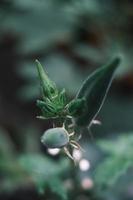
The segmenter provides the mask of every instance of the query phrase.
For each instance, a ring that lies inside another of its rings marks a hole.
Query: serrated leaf
[[[19,160],[20,165],[21,165],[31,177],[38,190],[39,193],[43,193],[47,187],[49,187],[51,191],[58,195],[64,200],[66,199],[66,192],[64,187],[63,189],[63,182],[62,177],[64,173],[64,172],[69,170],[70,164],[67,159],[62,159],[61,161],[57,162],[53,161],[53,160],[48,158],[43,155],[39,154],[28,154],[26,155],[22,155]]]
[[[125,173],[126,173],[127,170],[133,163],[131,160],[125,158],[125,157],[112,156],[106,159],[106,160],[102,162],[95,173],[95,177],[94,179],[97,185],[102,186],[110,186],[114,184],[118,179],[121,176]]]
[[[77,98],[85,98],[86,102],[86,108],[83,114],[75,118],[75,121],[78,126],[90,126],[91,122],[97,115],[101,108],[103,104],[108,91],[111,85],[113,78],[114,73],[120,62],[120,58],[118,57],[117,57],[114,59],[108,64],[104,66],[97,70],[93,73],[85,80],[78,93],[76,97]]]
[[[110,186],[114,184],[120,177],[121,176],[127,171],[129,167],[133,165],[133,137],[132,132],[131,134],[127,134],[119,136],[119,138],[112,141],[101,140],[97,143],[102,149],[105,153],[108,153],[108,157],[100,163],[98,167],[95,172],[94,179],[97,185],[102,186]]]

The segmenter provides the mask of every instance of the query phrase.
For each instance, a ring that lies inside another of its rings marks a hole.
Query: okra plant
[[[64,88],[60,91],[57,87],[55,83],[49,78],[47,74],[38,60],[36,60],[37,65],[37,69],[41,87],[42,96],[41,100],[37,100],[37,105],[41,110],[41,116],[38,116],[38,118],[43,119],[53,119],[53,127],[45,131],[41,138],[41,142],[48,148],[58,148],[63,149],[70,159],[74,160],[72,153],[73,148],[80,149],[82,148],[78,143],[79,137],[76,132],[76,130],[81,128],[86,127],[90,128],[97,116],[103,104],[106,97],[108,91],[110,87],[116,70],[120,62],[120,57],[115,57],[112,61],[98,69],[91,74],[87,78],[83,83],[77,94],[74,99],[69,101],[66,96],[66,92]]]

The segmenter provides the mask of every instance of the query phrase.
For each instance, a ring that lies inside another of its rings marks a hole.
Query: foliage
[[[52,118],[64,118],[64,122],[67,118],[71,118],[74,117],[77,125],[80,126],[86,126],[90,125],[92,121],[96,116],[100,109],[103,103],[110,86],[112,81],[113,75],[120,62],[120,58],[116,58],[106,66],[103,67],[96,71],[91,75],[85,81],[81,87],[81,88],[77,94],[75,99],[70,102],[66,103],[66,98],[65,89],[63,89],[60,93],[58,90],[55,84],[49,79],[47,75],[40,63],[37,60],[37,66],[40,83],[41,87],[42,95],[42,100],[37,101],[37,105],[41,108],[42,114],[43,115],[39,117],[43,119]]]
[[[120,58],[115,58],[114,60],[107,65],[101,68],[88,77],[87,80],[85,80],[79,91],[77,95],[77,98],[84,98],[85,100],[85,105],[84,111],[75,118],[76,124],[80,126],[90,126],[91,123],[93,119],[95,119],[99,111],[103,104],[107,93],[109,89],[113,78],[112,78],[114,73],[120,62]]]
[[[54,193],[60,198],[64,200],[66,199],[67,192],[64,186],[63,185],[63,180],[64,172],[69,169],[70,169],[70,165],[67,159],[61,159],[58,163],[44,155],[40,152],[32,153],[31,152],[21,153],[17,155],[16,151],[13,148],[13,144],[11,140],[3,130],[1,130],[0,133],[0,139],[1,143],[0,148],[0,172],[2,176],[2,178],[0,182],[1,184],[0,193],[5,191],[12,191],[17,189],[22,186],[26,186],[29,187],[31,183],[36,188],[39,193],[44,194],[49,189]],[[35,142],[38,143],[38,141]]]
[[[22,166],[30,175],[33,180],[33,181],[36,186],[39,193],[45,194],[45,189],[47,189],[49,187],[51,191],[58,195],[63,199],[66,199],[66,191],[64,186],[63,188],[63,181],[61,177],[66,170],[68,170],[69,166],[69,164],[66,159],[65,161],[64,159],[60,161],[57,163],[48,158],[43,155],[37,155],[33,154],[35,155],[24,155],[20,157],[19,161]],[[53,166],[55,167],[52,167]]]
[[[77,94],[75,99],[67,103],[66,102],[66,96],[64,88],[60,93],[55,84],[50,80],[39,61],[37,61],[37,69],[40,82],[42,96],[42,100],[37,100],[37,105],[41,108],[42,114],[39,118],[42,119],[57,119],[53,124],[54,128],[47,130],[42,137],[41,141],[46,147],[51,148],[63,148],[66,154],[73,160],[74,160],[73,156],[69,149],[69,145],[76,149],[81,149],[80,145],[77,142],[75,138],[76,133],[75,131],[76,127],[85,126],[83,127],[89,126],[89,128],[99,111],[102,106],[112,81],[114,73],[118,66],[120,62],[120,58],[115,58],[112,62],[96,71],[91,75],[85,81],[81,87],[81,88]],[[59,121],[61,123],[58,125]],[[71,127],[73,128],[71,131]]]
[[[111,141],[103,140],[99,140],[97,143],[101,148],[108,156],[103,160],[97,169],[95,173],[95,181],[99,187],[108,187],[113,186],[116,181],[125,173],[126,173],[127,169],[132,166],[133,162],[133,137],[132,133],[127,133],[123,135],[121,135],[116,139]]]

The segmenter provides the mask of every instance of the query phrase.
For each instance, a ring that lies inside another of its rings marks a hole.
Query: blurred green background
[[[60,199],[91,200],[133,200],[133,92],[133,5],[133,1],[129,0],[53,0],[1,0],[0,3],[0,199],[5,200],[31,200],[45,199],[52,200]],[[45,67],[51,79],[55,81],[59,88],[66,88],[69,100],[73,98],[83,81],[92,71],[106,63],[114,56],[120,54],[122,57],[122,62],[117,72],[110,91],[103,107],[99,114],[98,119],[102,122],[102,126],[93,126],[90,131],[84,130],[82,134],[81,144],[85,151],[81,155],[79,151],[72,152],[79,163],[75,167],[63,153],[59,154],[58,150],[54,151],[48,150],[40,143],[40,137],[46,129],[52,126],[52,121],[42,121],[35,118],[40,113],[36,106],[36,101],[40,95],[40,90],[35,63],[35,59],[38,59]]]

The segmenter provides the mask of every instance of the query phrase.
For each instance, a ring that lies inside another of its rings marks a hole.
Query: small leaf
[[[59,101],[61,105],[66,105],[67,100],[66,97],[66,92],[64,88],[60,93],[59,96]]]
[[[91,122],[97,115],[101,108],[103,104],[108,91],[111,85],[114,73],[120,62],[120,58],[118,57],[117,57],[114,59],[108,64],[98,69],[87,78],[84,82],[76,97],[77,99],[80,98],[85,98],[86,102],[86,109],[85,107],[84,112],[82,115],[75,117],[75,123],[79,126],[90,126]]]
[[[46,102],[39,100],[37,100],[37,106],[42,109],[42,108],[46,107],[48,110],[53,111],[54,111],[54,108],[51,102]]]
[[[51,99],[52,98],[58,94],[58,91],[54,82],[51,81],[44,70],[42,66],[38,60],[36,60],[38,73],[39,77],[42,90],[43,96],[45,98],[47,97]]]
[[[51,117],[56,115],[56,111],[54,107],[49,103],[47,103],[43,101],[37,100],[37,105],[41,110],[44,117]]]
[[[84,110],[86,107],[86,101],[83,97],[82,99],[75,99],[71,101],[68,105],[68,109],[67,107],[69,114],[69,115],[74,116],[75,116],[75,117],[80,115],[83,114]]]
[[[46,104],[44,101],[38,100],[37,99],[37,103],[36,103],[38,107],[42,109]]]

